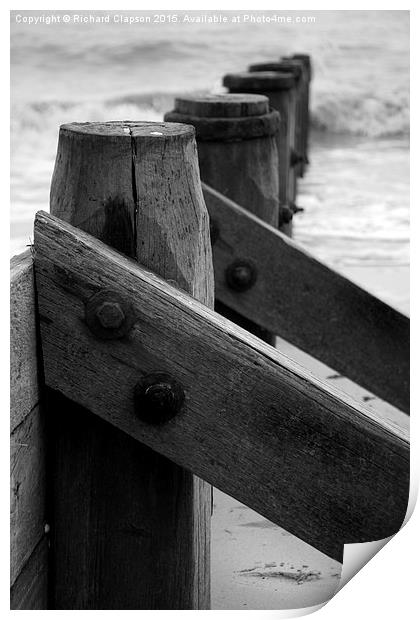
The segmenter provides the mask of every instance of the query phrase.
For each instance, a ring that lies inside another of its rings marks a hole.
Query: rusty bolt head
[[[304,156],[297,152],[293,149],[291,149],[290,156],[290,163],[291,167],[295,167],[299,164],[301,164],[305,162]]]
[[[96,310],[96,315],[101,325],[106,329],[118,329],[122,324],[124,320],[125,316],[122,308],[119,303],[112,301],[105,301],[101,304],[100,304]]]
[[[249,261],[242,259],[235,260],[227,269],[225,274],[227,285],[232,289],[238,292],[243,292],[250,289],[255,283],[257,278],[257,274],[255,266]]]
[[[142,378],[136,385],[134,391],[134,400],[136,413],[141,420],[150,424],[161,424],[173,418],[180,410],[185,398],[185,394],[181,385],[172,377],[166,373],[160,373],[158,372],[149,374]]]
[[[290,223],[293,218],[293,211],[288,207],[281,207],[280,210],[280,216],[279,221],[280,219],[280,225]]]
[[[102,289],[88,300],[85,309],[85,316],[86,322],[89,328],[98,338],[105,339],[116,339],[121,338],[129,332],[134,323],[134,312],[131,303],[116,291],[109,289]]]

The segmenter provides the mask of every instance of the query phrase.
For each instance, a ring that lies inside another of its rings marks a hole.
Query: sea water
[[[321,259],[338,268],[347,265],[400,267],[408,264],[409,182],[409,15],[407,11],[238,12],[216,12],[229,19],[216,21],[214,12],[177,12],[173,13],[133,12],[14,12],[11,16],[11,109],[12,135],[11,166],[11,252],[16,253],[31,241],[34,212],[48,208],[50,183],[55,159],[59,125],[66,122],[122,119],[141,120],[161,120],[165,111],[172,109],[174,94],[222,91],[221,78],[225,73],[244,70],[250,63],[272,60],[298,51],[312,55],[310,166],[305,179],[299,183],[298,205],[306,210],[295,217],[295,238]],[[232,15],[242,15],[242,20],[232,22]],[[305,17],[309,23],[297,22],[296,17]],[[65,14],[73,19],[69,23],[62,22]],[[291,18],[284,24],[279,17]]]

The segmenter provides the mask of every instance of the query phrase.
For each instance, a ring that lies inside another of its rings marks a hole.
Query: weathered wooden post
[[[310,84],[312,77],[312,70],[311,59],[308,54],[295,54],[291,57],[284,57],[283,62],[296,61],[300,61],[302,68],[302,80],[301,103],[301,123],[303,156],[304,160],[301,166],[302,177],[305,172],[306,167],[309,163],[309,142],[310,120]]]
[[[295,173],[299,176],[303,176],[304,155],[303,154],[303,104],[305,88],[303,79],[304,75],[304,70],[302,61],[295,59],[281,59],[280,61],[259,63],[250,65],[248,68],[249,71],[270,71],[291,73],[294,75],[296,82],[295,137],[295,148],[292,157],[292,163]]]
[[[280,127],[277,137],[277,141],[279,164],[279,227],[287,234],[291,234],[291,223],[296,191],[295,187],[296,183],[291,159],[295,149],[295,125],[296,93],[294,76],[290,73],[276,73],[270,70],[256,72],[245,72],[225,75],[223,79],[223,85],[228,88],[230,93],[256,93],[267,96],[271,107],[280,113]]]
[[[312,68],[311,57],[307,54],[294,54],[292,58],[299,60],[302,62],[304,69],[304,85],[303,108],[303,132],[304,154],[305,161],[304,162],[304,171],[306,166],[309,165],[309,145],[310,123],[310,83],[312,79],[313,72]]]
[[[53,453],[49,467],[53,474],[52,506],[53,596],[52,607],[60,609],[208,609],[210,602],[209,580],[210,486],[175,464],[152,451],[80,407],[51,393],[49,415]],[[208,306],[213,306],[213,274],[207,210],[202,196],[193,127],[168,123],[112,122],[108,123],[77,123],[61,126],[57,156],[51,189],[51,210],[53,214],[86,231],[169,280]],[[97,327],[96,334],[106,350],[108,338],[124,338],[124,308],[116,307],[112,294],[109,301],[105,297],[90,318]],[[160,364],[156,371],[165,373]]]
[[[201,177],[203,181],[270,224],[277,227],[279,219],[279,197],[277,139],[280,121],[278,112],[269,108],[268,97],[254,94],[223,94],[198,97],[191,96],[176,99],[174,110],[165,114],[165,120],[191,124],[195,126]],[[226,277],[230,287],[242,295],[253,285],[255,276],[253,266],[244,261],[229,266]],[[245,319],[217,301],[216,310],[273,345],[276,338],[250,321]],[[212,222],[213,236],[217,234],[218,222]]]
[[[293,103],[293,126],[294,132],[293,145],[291,150],[289,178],[289,191],[292,198],[292,206],[295,205],[297,190],[297,177],[301,172],[301,167],[303,163],[302,144],[302,98],[303,94],[302,85],[302,80],[303,70],[300,61],[285,61],[281,62],[269,62],[252,64],[247,68],[251,72],[264,72],[268,71],[280,73],[292,74],[294,78]]]

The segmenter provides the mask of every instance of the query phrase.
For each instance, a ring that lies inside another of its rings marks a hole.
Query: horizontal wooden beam
[[[216,298],[230,308],[269,331],[275,333],[378,396],[405,412],[409,412],[409,385],[410,323],[408,318],[313,257],[298,244],[208,186],[203,184],[204,197],[212,221]],[[226,272],[231,264],[242,259],[252,264],[256,275],[254,286],[244,291],[239,291],[229,286]]]
[[[322,382],[270,346],[220,316],[170,284],[86,234],[41,211],[35,221],[35,266],[46,384],[158,452],[178,463],[335,559],[342,560],[343,543],[381,539],[397,531],[404,519],[408,497],[409,469],[408,417],[401,414],[401,423],[393,425]],[[143,421],[144,409],[135,409],[135,385],[149,373],[166,372],[182,387],[185,395],[179,414],[160,426]],[[87,325],[93,296],[106,288],[130,302],[131,331],[122,338],[103,339],[94,335]]]

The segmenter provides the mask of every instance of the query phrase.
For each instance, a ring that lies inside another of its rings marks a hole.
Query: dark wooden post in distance
[[[310,120],[310,84],[312,77],[311,57],[307,54],[295,54],[290,57],[283,57],[281,62],[294,62],[298,61],[301,65],[302,69],[301,100],[301,134],[303,161],[301,165],[301,176],[304,175],[306,168],[309,164],[309,142]]]
[[[311,59],[310,55],[298,53],[293,55],[291,59],[300,60],[305,68],[304,77],[304,82],[305,88],[304,92],[303,115],[304,153],[305,161],[305,165],[309,165],[309,145],[310,123],[310,84],[313,74]]]
[[[201,177],[204,182],[273,226],[277,227],[279,215],[279,200],[277,138],[280,120],[278,112],[269,108],[268,97],[254,94],[224,94],[199,97],[190,96],[176,99],[174,110],[165,114],[165,120],[188,123],[195,126]],[[246,295],[247,289],[253,285],[256,275],[253,265],[248,264],[244,256],[244,261],[230,266],[227,271],[226,277],[230,287],[240,295]],[[275,344],[275,336],[234,312],[219,302],[215,304],[216,310],[271,344]],[[212,222],[213,239],[217,234],[218,222]]]
[[[50,393],[49,416],[53,454],[49,466],[53,471],[52,520],[52,555],[53,589],[51,607],[58,609],[208,609],[210,604],[209,576],[210,486],[183,469],[63,397]],[[208,306],[213,307],[214,287],[208,217],[200,182],[194,130],[184,125],[163,123],[115,122],[111,123],[77,123],[61,126],[57,156],[51,189],[51,213],[86,231],[174,283]],[[160,365],[155,371],[170,371]]]
[[[283,59],[278,61],[253,64],[249,66],[249,71],[270,71],[292,73],[296,81],[296,105],[295,116],[296,120],[295,125],[295,149],[292,158],[292,163],[297,176],[303,176],[303,166],[304,162],[303,149],[303,138],[302,129],[304,86],[303,79],[304,71],[302,61],[295,59]]]
[[[294,199],[293,184],[289,178],[293,171],[291,164],[291,157],[295,147],[295,114],[296,100],[295,81],[292,74],[282,73],[275,73],[271,71],[245,72],[224,75],[223,84],[232,93],[255,93],[267,96],[271,107],[280,113],[280,129],[277,135],[277,141],[279,165],[279,228],[285,233],[291,236]]]
[[[297,191],[297,176],[302,176],[302,166],[304,162],[303,149],[302,118],[303,79],[303,69],[301,61],[295,60],[289,60],[285,61],[267,62],[253,64],[248,67],[248,70],[254,72],[262,72],[271,71],[279,73],[293,74],[295,81],[294,115],[294,124],[295,136],[293,141],[294,145],[292,150],[290,163],[291,165],[291,174],[289,175],[290,183],[290,191],[293,196],[293,203],[295,202]]]

